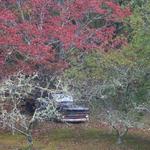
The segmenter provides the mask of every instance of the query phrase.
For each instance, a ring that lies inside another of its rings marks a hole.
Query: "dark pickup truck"
[[[59,103],[58,106],[57,110],[59,111],[60,115],[57,119],[58,121],[65,122],[85,122],[89,120],[89,108],[84,107],[74,104],[74,102],[72,101],[63,101]]]

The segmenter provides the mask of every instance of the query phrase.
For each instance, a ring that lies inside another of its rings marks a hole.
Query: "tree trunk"
[[[116,144],[117,142],[118,145],[123,144],[123,137],[119,135],[118,134],[117,140]]]
[[[30,132],[27,136],[28,148],[30,150],[32,150],[33,146],[33,141],[32,134]]]
[[[125,130],[121,133],[120,133],[118,128],[117,130],[117,128],[113,126],[114,130],[115,129],[117,137],[117,142],[116,142],[118,145],[123,144],[125,135],[126,135],[128,131],[128,127],[125,127]]]
[[[28,148],[30,150],[34,149],[33,148],[33,143],[32,130],[33,122],[30,122],[29,126],[28,127],[27,134],[28,132],[27,136]]]

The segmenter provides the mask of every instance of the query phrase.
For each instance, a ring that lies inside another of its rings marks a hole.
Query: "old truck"
[[[71,95],[63,94],[65,93],[60,93],[58,94],[54,94],[52,95],[55,100],[57,103],[57,109],[60,115],[56,118],[58,120],[56,121],[67,122],[78,123],[81,122],[85,122],[89,120],[89,108],[85,107],[75,104],[75,103],[72,96]]]

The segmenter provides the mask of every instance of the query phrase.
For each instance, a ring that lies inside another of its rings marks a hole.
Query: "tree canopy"
[[[35,64],[50,64],[48,65],[60,68],[67,67],[64,58],[66,51],[73,48],[77,48],[84,51],[90,51],[93,49],[99,49],[99,51],[108,51],[114,48],[119,48],[126,43],[126,38],[122,36],[117,34],[117,23],[123,23],[123,20],[131,14],[130,9],[127,5],[124,9],[118,4],[113,1],[96,0],[92,1],[88,0],[63,1],[43,0],[11,0],[7,1],[3,0],[0,3],[0,29],[0,41],[1,47],[0,51],[0,55],[1,75],[7,68],[11,72],[21,70],[32,70]]]

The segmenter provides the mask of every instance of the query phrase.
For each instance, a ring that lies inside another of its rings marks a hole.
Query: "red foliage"
[[[94,48],[102,50],[107,50],[111,49],[116,43],[123,44],[123,41],[116,41],[115,36],[115,26],[112,24],[117,21],[122,22],[124,18],[130,15],[130,9],[126,8],[122,9],[119,5],[112,0],[80,0],[68,1],[64,0],[64,2],[49,0],[11,0],[7,1],[1,0],[0,3],[0,46],[0,64],[1,66],[5,64],[7,59],[11,54],[15,52],[20,54],[31,59],[36,63],[44,63],[61,62],[64,60],[57,60],[56,53],[61,50],[66,51],[73,47],[83,50],[93,49]],[[102,27],[94,28],[89,25],[93,20],[97,19],[101,17],[105,23]],[[95,14],[94,18],[89,18],[89,14]],[[20,59],[15,62],[20,64]],[[26,62],[24,58],[23,60],[24,64]],[[115,44],[112,44],[114,40]]]

